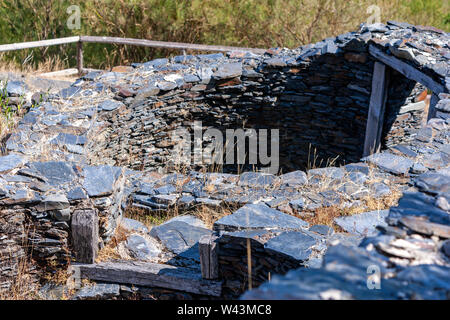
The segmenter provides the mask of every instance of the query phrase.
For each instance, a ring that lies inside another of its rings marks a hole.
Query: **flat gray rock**
[[[170,219],[164,223],[163,224],[171,223],[172,222],[176,221],[180,221],[188,224],[195,227],[206,228],[206,227],[203,221],[200,219],[194,216],[190,215],[181,215]]]
[[[335,219],[334,222],[339,226],[346,231],[350,233],[357,234],[363,236],[371,236],[377,234],[376,226],[380,225],[383,226],[387,226],[385,219],[387,217],[389,210],[382,210],[378,211],[365,212],[360,214],[355,214],[348,216],[340,217]]]
[[[99,104],[98,108],[99,110],[108,111],[112,111],[125,105],[122,102],[114,100],[106,100]]]
[[[121,222],[120,223],[121,226],[128,230],[136,232],[148,233],[148,228],[142,223],[136,220],[128,218],[122,218]]]
[[[213,232],[207,229],[193,226],[181,221],[172,221],[172,222],[153,227],[149,234],[160,241],[168,250],[182,257],[193,259],[199,261],[198,241],[202,236],[210,234]]]
[[[253,187],[257,187],[261,188],[268,187],[273,183],[276,181],[277,177],[271,174],[268,174],[256,172],[245,172],[240,175],[240,179],[239,180],[238,185],[243,186]]]
[[[300,219],[286,214],[262,204],[247,204],[232,214],[224,217],[214,223],[214,229],[217,230],[236,231],[241,230],[270,229],[275,229],[292,230],[296,231],[308,227],[308,223]]]
[[[443,173],[438,172],[430,172],[424,173],[417,177],[414,181],[416,186],[421,190],[427,193],[434,194],[440,194],[438,193],[446,194],[450,193],[450,176]]]
[[[279,252],[289,256],[297,260],[302,261],[308,260],[312,252],[311,248],[316,244],[316,240],[312,237],[302,232],[292,231],[284,232],[278,236],[271,239],[265,244],[265,248]]]
[[[126,242],[126,246],[130,253],[133,258],[141,260],[149,260],[157,257],[161,254],[161,250],[158,244],[154,238],[149,237],[148,239],[136,234],[132,234],[127,238]]]
[[[25,163],[26,159],[16,154],[11,154],[4,156],[0,156],[0,173],[3,173],[11,170]]]
[[[226,79],[238,77],[242,74],[242,64],[240,63],[227,63],[220,65],[217,71],[213,73],[213,78],[217,80],[221,80]]]
[[[6,90],[9,96],[14,97],[24,96],[25,95],[28,88],[27,87],[25,83],[21,81],[9,81],[6,86]]]
[[[83,169],[83,174],[84,178],[83,187],[87,192],[90,197],[95,197],[107,195],[111,194],[114,190],[116,181],[118,180],[122,172],[122,168],[109,166],[103,165],[105,166],[88,166]]]
[[[55,186],[71,182],[77,177],[72,167],[69,163],[65,162],[53,161],[47,162],[34,162],[29,164],[30,170],[34,172],[37,176],[42,178],[51,185]]]
[[[388,153],[376,153],[365,158],[364,160],[377,166],[381,169],[394,174],[399,175],[406,175],[409,171],[409,169],[414,165],[414,161],[404,157],[395,155]]]
[[[282,184],[285,184],[289,186],[300,186],[306,184],[308,180],[307,181],[307,176],[305,172],[298,170],[296,171],[290,172],[282,175],[279,177],[281,181]]]
[[[77,292],[73,298],[75,300],[86,300],[109,299],[120,296],[120,285],[116,284],[97,283],[97,284],[85,286]]]

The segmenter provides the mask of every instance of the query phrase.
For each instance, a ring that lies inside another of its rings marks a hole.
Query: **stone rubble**
[[[244,52],[234,52],[158,59],[118,71],[89,73],[56,94],[52,93],[40,105],[29,110],[2,147],[7,152],[0,157],[0,290],[8,290],[14,281],[20,259],[31,255],[37,268],[29,271],[37,278],[50,267],[65,268],[73,259],[71,244],[71,215],[77,209],[95,209],[99,217],[100,231],[99,247],[105,247],[120,224],[131,233],[119,246],[124,258],[161,262],[200,271],[198,241],[202,235],[213,234],[218,237],[220,274],[224,281],[224,297],[236,298],[247,289],[247,242],[251,243],[252,279],[255,289],[244,294],[243,299],[285,298],[330,299],[449,299],[449,230],[450,84],[448,35],[435,29],[390,21],[387,25],[362,26],[360,30],[294,49],[274,48],[261,55]],[[174,130],[181,127],[189,128],[197,119],[203,122],[203,129],[216,128],[222,131],[229,128],[280,128],[280,163],[282,176],[252,171],[248,166],[238,175],[235,166],[224,166],[224,173],[205,173],[202,166],[193,165],[176,174],[171,152],[176,143],[170,139]],[[394,72],[387,102],[382,151],[361,160],[375,58],[368,53],[368,45],[373,45],[409,64],[446,88],[439,96],[434,118],[426,122],[424,118],[424,87]],[[233,213],[216,221],[211,231],[193,217],[180,216],[150,230],[136,221],[122,217],[125,209],[136,208],[149,215],[161,213],[176,206],[187,213],[201,206],[232,209]],[[320,209],[336,207],[342,210],[354,207],[364,208],[364,213],[334,219],[340,233],[325,225],[311,225],[306,221]],[[117,298],[134,294],[133,289],[100,283],[77,292],[76,299]],[[378,199],[391,196],[396,190],[403,194],[397,206],[387,211],[370,209],[365,200],[368,196]],[[367,267],[377,265],[381,271],[381,290],[368,290],[367,285]],[[13,98],[28,91],[25,83],[8,82],[7,93]],[[159,297],[189,298],[183,292],[163,291],[158,288],[143,288]],[[338,157],[333,166],[307,170],[311,157],[317,160],[316,166],[326,166],[325,160]]]

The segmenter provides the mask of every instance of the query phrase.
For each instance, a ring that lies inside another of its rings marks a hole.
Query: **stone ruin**
[[[50,94],[42,104],[28,111],[4,144],[5,154],[0,157],[0,291],[11,290],[24,258],[32,261],[26,272],[39,281],[45,273],[69,267],[77,278],[88,278],[94,283],[78,289],[72,299],[124,299],[133,296],[167,299],[226,298],[265,299],[450,299],[450,146],[450,35],[438,29],[393,22],[362,26],[359,30],[294,49],[274,48],[262,54],[243,52],[178,56],[141,63],[107,72],[90,72],[57,94]],[[179,169],[172,158],[173,132],[180,127],[190,128],[195,121],[202,121],[203,129],[279,129],[280,174],[263,173],[264,165],[248,166],[224,165],[220,173],[195,164]],[[180,215],[148,230],[142,223],[122,216],[131,208],[149,216],[163,214],[176,206]],[[97,254],[113,240],[120,227],[129,232],[116,248],[121,259],[97,260]],[[214,221],[211,229],[190,213],[200,206],[231,213]],[[349,212],[355,208],[356,214],[335,216],[333,226],[320,224],[320,211]],[[23,82],[10,82],[6,89],[11,97],[25,94],[29,88]],[[43,298],[52,299],[67,288],[45,284],[40,291]],[[381,203],[399,194],[398,204],[390,207]]]

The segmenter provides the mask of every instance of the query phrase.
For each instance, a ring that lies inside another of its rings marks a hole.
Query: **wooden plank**
[[[382,129],[383,128],[385,104],[387,96],[387,86],[386,65],[375,61],[372,78],[372,85],[366,129],[363,156],[363,158],[375,152],[379,149]]]
[[[439,100],[439,99],[438,95],[433,93],[430,100],[429,105],[427,118],[427,122],[431,119],[436,117],[436,108],[435,108]]]
[[[73,36],[75,37],[68,37],[55,39],[36,41],[17,43],[0,45],[0,52],[18,50],[31,48],[49,46],[66,44],[79,42],[81,37],[77,36]]]
[[[157,287],[192,293],[220,297],[222,292],[222,282],[202,279],[201,274],[190,269],[154,263],[139,261],[115,261],[113,262],[104,262],[97,264],[74,264],[72,267],[81,278],[86,278],[92,280],[149,287]]]
[[[199,239],[199,248],[201,267],[202,277],[205,279],[219,279],[218,249],[217,242],[216,243],[217,237],[211,234],[210,235],[206,235]]]
[[[225,46],[208,45],[198,44],[193,44],[177,42],[172,42],[158,41],[142,39],[111,37],[89,36],[80,36],[80,41],[84,42],[118,44],[129,45],[144,46],[158,48],[186,50],[211,51],[227,52],[232,51],[247,51],[262,54],[267,50],[256,48],[235,47]]]
[[[442,93],[446,90],[443,85],[438,83],[433,79],[429,76],[421,72],[412,66],[408,64],[393,56],[387,54],[373,45],[369,45],[369,53],[374,57],[382,62],[387,65],[401,73],[406,77],[410,79],[420,83],[424,85],[431,90],[437,94]]]
[[[82,209],[78,210],[75,210],[72,216],[71,230],[72,234],[73,250],[77,261],[84,263],[94,263],[98,253],[99,231],[99,222],[97,212],[93,209]]]

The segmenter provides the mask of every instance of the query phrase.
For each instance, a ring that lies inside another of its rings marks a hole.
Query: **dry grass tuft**
[[[122,259],[117,251],[117,247],[121,242],[126,240],[129,233],[127,229],[126,229],[120,225],[116,228],[116,229],[115,233],[111,240],[106,244],[106,246],[101,249],[96,260],[97,263],[104,261],[114,260],[117,259]]]

